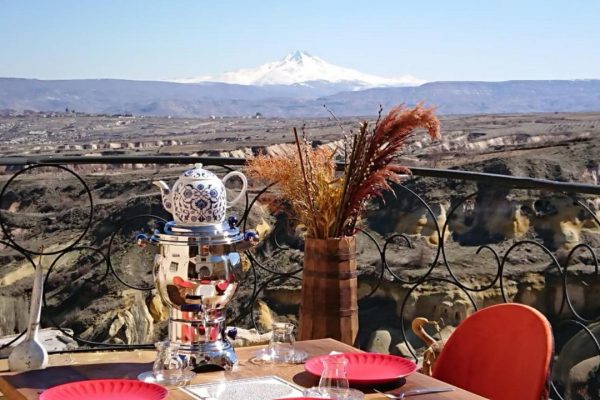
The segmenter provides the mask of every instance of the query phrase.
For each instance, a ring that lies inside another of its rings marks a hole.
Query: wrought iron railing
[[[453,326],[469,312],[494,302],[520,301],[531,304],[545,313],[554,327],[558,355],[574,335],[600,354],[600,302],[593,302],[594,294],[600,287],[597,252],[600,242],[600,224],[595,196],[600,195],[600,186],[475,172],[412,167],[413,176],[395,187],[396,196],[387,196],[385,203],[373,206],[360,237],[359,275],[360,293],[359,308],[361,328],[358,345],[368,346],[369,336],[377,328],[375,320],[385,320],[385,326],[395,325],[403,348],[399,351],[417,358],[416,342],[407,326],[414,316],[426,316]],[[117,165],[135,164],[168,165],[186,165],[198,162],[229,169],[243,165],[244,159],[168,156],[108,156],[104,157],[40,157],[0,158],[0,165],[12,167],[0,192],[0,245],[4,246],[4,259],[29,263],[34,269],[42,256],[52,256],[45,279],[44,320],[83,345],[82,351],[91,348],[118,349],[151,346],[147,343],[108,343],[81,338],[86,323],[69,320],[67,305],[61,303],[63,297],[72,302],[68,291],[80,291],[86,299],[93,295],[93,288],[108,284],[109,279],[124,288],[147,293],[154,289],[151,281],[137,282],[131,272],[119,267],[114,253],[134,244],[133,238],[140,230],[153,228],[151,222],[165,222],[168,217],[160,206],[159,193],[144,205],[132,204],[134,215],[115,215],[102,208],[105,201],[99,187],[89,185],[91,177],[97,181],[97,175],[82,176],[77,170],[84,164]],[[288,282],[292,292],[301,284],[302,242],[281,217],[259,248],[247,254],[250,264],[240,297],[236,315],[230,315],[230,323],[257,327],[256,302],[263,297],[275,304],[276,295],[266,293],[275,285],[281,292],[282,282]],[[56,236],[53,240],[36,240],[34,246],[21,243],[14,230],[27,218],[18,219],[19,207],[28,200],[19,198],[18,181],[55,178],[68,177],[70,208],[58,211],[30,230]],[[53,278],[57,268],[75,252],[86,254],[88,265],[69,269],[73,283],[83,281],[88,285],[62,290]],[[254,188],[240,211],[240,229],[249,229],[253,206],[268,192],[268,188]],[[78,232],[61,238],[54,226],[61,217],[69,217],[84,224]],[[553,397],[560,398],[566,389],[564,378],[555,374]],[[576,237],[561,239],[551,230],[560,228]],[[494,232],[494,226],[506,226],[515,228],[509,232]],[[498,216],[498,204],[508,204],[507,213]],[[64,321],[69,321],[75,335],[65,329]],[[152,174],[141,179],[145,185],[154,178]],[[297,311],[287,303],[284,313]],[[1,348],[7,347],[25,333],[19,335]],[[393,310],[392,323],[385,310]],[[539,226],[531,226],[533,220],[543,221]],[[437,187],[434,183],[443,181],[446,187]],[[497,222],[488,221],[490,212]],[[157,176],[166,172],[156,169]],[[82,187],[73,190],[73,183]]]

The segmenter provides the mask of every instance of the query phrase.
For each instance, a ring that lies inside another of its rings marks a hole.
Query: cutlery
[[[406,397],[413,396],[435,393],[454,391],[455,389],[451,387],[439,387],[437,388],[428,388],[414,389],[399,393],[399,394],[384,393],[376,389],[374,391],[394,400],[398,399],[402,399]]]

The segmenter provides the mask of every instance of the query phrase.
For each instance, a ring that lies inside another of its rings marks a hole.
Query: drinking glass
[[[184,363],[179,353],[180,345],[166,340],[155,343],[157,352],[155,360],[153,364],[152,371],[147,371],[139,374],[138,379],[144,382],[155,383],[171,387],[176,387],[186,385],[194,378],[195,374],[192,370],[188,369],[188,365]]]
[[[272,324],[272,334],[269,345],[268,350],[274,362],[283,362],[281,363],[289,362],[294,353],[295,339],[293,334],[294,326],[292,323],[277,322]]]
[[[293,332],[295,327],[292,323],[278,322],[272,323],[272,335],[269,344],[266,348],[259,350],[252,359],[251,362],[260,364],[263,363],[283,363],[296,364],[304,362],[308,358],[308,353],[304,351],[295,349],[295,340]]]
[[[349,388],[349,383],[347,373],[348,360],[344,357],[340,356],[329,356],[321,359],[323,367],[318,387],[309,388],[304,391],[303,395],[308,397],[323,398],[337,400],[361,400],[365,397],[361,391]]]
[[[339,389],[343,390],[349,388],[349,382],[347,376],[347,371],[348,361],[345,357],[331,356],[322,358],[323,371],[322,371],[318,386],[325,391],[329,389]]]
[[[168,385],[176,384],[182,380],[183,370],[184,365],[178,354],[179,348],[179,344],[168,342],[170,341],[155,342],[155,346],[157,350],[157,355],[153,365],[153,373],[156,383],[160,383]]]

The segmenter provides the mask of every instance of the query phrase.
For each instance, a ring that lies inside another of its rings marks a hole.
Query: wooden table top
[[[95,379],[120,378],[136,379],[138,374],[152,369],[155,351],[148,350],[114,352],[100,351],[88,353],[54,354],[50,356],[49,367],[43,370],[16,373],[8,371],[6,360],[0,360],[0,391],[10,400],[37,400],[42,390],[56,385],[78,380]],[[304,366],[283,364],[271,365],[255,365],[249,361],[258,349],[265,346],[238,348],[236,352],[240,363],[230,372],[223,371],[203,372],[196,375],[191,384],[206,383],[236,379],[274,375],[303,387],[310,387],[318,385],[318,379],[304,371]],[[321,339],[295,343],[297,348],[308,352],[309,356],[328,354],[332,351],[345,352],[360,352],[360,350],[331,339]],[[419,373],[414,373],[404,380],[385,387],[378,387],[379,390],[387,391],[401,387],[407,390],[422,387],[451,386],[445,383]],[[484,398],[457,388],[456,391],[419,396],[418,400],[449,399],[458,399],[475,400]],[[171,389],[168,398],[170,400],[191,400],[190,396],[178,389]],[[367,399],[385,399],[382,395],[375,393],[369,388],[358,388],[364,391]]]

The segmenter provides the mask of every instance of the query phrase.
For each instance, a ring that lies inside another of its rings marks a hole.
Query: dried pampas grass
[[[246,172],[250,178],[257,178],[268,183],[276,183],[280,190],[282,198],[290,205],[293,217],[306,227],[308,237],[323,239],[355,234],[359,217],[364,211],[368,201],[376,197],[382,196],[384,191],[391,190],[388,181],[399,182],[399,174],[411,173],[409,169],[393,163],[405,141],[417,129],[426,129],[433,139],[440,138],[440,124],[432,108],[425,108],[421,103],[412,108],[401,106],[394,107],[383,119],[380,115],[372,130],[366,121],[361,123],[358,132],[349,138],[346,144],[344,158],[346,162],[342,176],[336,176],[335,150],[325,147],[314,148],[305,140],[300,140],[295,129],[297,152],[291,155],[274,157],[259,156],[247,163]]]

